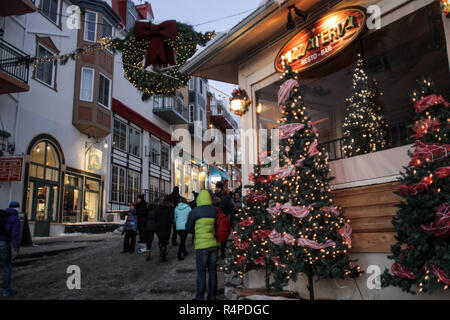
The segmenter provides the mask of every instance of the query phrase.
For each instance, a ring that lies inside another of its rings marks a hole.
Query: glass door
[[[49,236],[50,230],[50,224],[51,220],[55,217],[56,213],[56,205],[57,193],[58,187],[38,182],[33,182],[33,196],[32,217],[35,222],[35,228],[34,232],[35,236]]]

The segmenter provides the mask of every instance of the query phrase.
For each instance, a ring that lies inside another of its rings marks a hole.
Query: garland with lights
[[[121,51],[122,55],[123,69],[126,77],[142,94],[142,99],[147,100],[153,95],[174,95],[177,89],[186,86],[190,76],[179,73],[179,68],[186,63],[187,60],[195,54],[198,45],[203,46],[216,34],[212,32],[202,33],[196,32],[191,25],[176,22],[176,35],[173,39],[168,37],[163,39],[164,44],[176,52],[174,64],[167,67],[155,65],[146,70],[144,66],[144,60],[149,50],[152,50],[150,39],[142,39],[138,37],[133,27],[124,39],[114,39],[111,46],[114,51]],[[147,23],[152,26],[151,22]]]
[[[398,211],[392,222],[397,233],[397,242],[391,248],[392,253],[389,258],[395,260],[389,271],[385,270],[381,277],[381,283],[382,287],[394,286],[412,294],[424,292],[431,292],[439,289],[446,290],[450,284],[450,223],[450,104],[441,96],[436,94],[433,83],[430,79],[419,79],[418,83],[421,89],[412,91],[411,97],[416,114],[415,121],[413,128],[416,133],[416,141],[414,151],[409,153],[411,160],[408,166],[401,175],[401,185],[398,193],[403,199],[398,205]]]
[[[369,79],[364,69],[361,55],[358,55],[358,59],[356,67],[353,73],[353,92],[351,96],[346,99],[347,111],[343,126],[343,151],[345,156],[349,157],[378,151],[384,149],[387,143],[386,139],[387,133],[387,125],[382,114],[382,110],[377,98],[381,95],[378,91],[376,82],[369,83]]]
[[[237,115],[241,116],[247,112],[251,103],[251,101],[248,95],[245,90],[245,89],[238,88],[233,90],[230,98],[230,102],[234,100],[240,100],[241,102],[241,108],[237,110],[229,109],[233,112]]]

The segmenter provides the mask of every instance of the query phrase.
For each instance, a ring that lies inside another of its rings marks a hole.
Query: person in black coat
[[[172,226],[174,223],[174,212],[168,195],[164,200],[159,202],[159,204],[156,210],[156,232],[159,241],[160,255],[162,261],[167,261],[167,246],[169,242],[170,238],[171,230]]]
[[[156,218],[158,206],[156,201],[155,203],[148,204],[146,227],[145,229],[146,233],[145,237],[146,239],[146,259],[147,261],[151,259],[151,248],[155,233],[156,233],[156,225],[157,223]]]
[[[178,204],[181,200],[181,196],[179,192],[179,187],[177,186],[176,185],[173,189],[172,193],[167,197],[169,197],[168,200],[172,205],[172,210],[174,211]],[[175,223],[173,223],[172,228],[172,237],[171,241],[173,246],[177,246],[178,245],[177,240],[177,232]]]
[[[145,195],[142,194],[137,197],[136,203],[136,207],[137,225],[137,229],[139,236],[139,243],[140,249],[139,247],[138,253],[142,253],[146,252],[146,246],[145,231],[147,219],[147,203],[145,200]]]

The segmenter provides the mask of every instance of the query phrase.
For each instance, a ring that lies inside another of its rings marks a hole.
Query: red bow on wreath
[[[164,42],[165,39],[175,39],[177,35],[177,22],[174,20],[169,20],[157,25],[146,22],[136,22],[135,27],[136,40],[141,40],[148,39],[150,42],[149,46],[147,50],[144,67],[145,69],[148,65],[159,66],[175,65],[175,60],[174,49]]]

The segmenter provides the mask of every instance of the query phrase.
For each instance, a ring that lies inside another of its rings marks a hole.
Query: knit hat
[[[136,197],[144,201],[145,199],[145,195],[143,194],[141,194]]]
[[[19,208],[20,206],[19,202],[15,201],[11,201],[9,204],[9,208]]]
[[[220,188],[223,189],[223,183],[220,181],[216,183],[215,186],[216,188]]]

